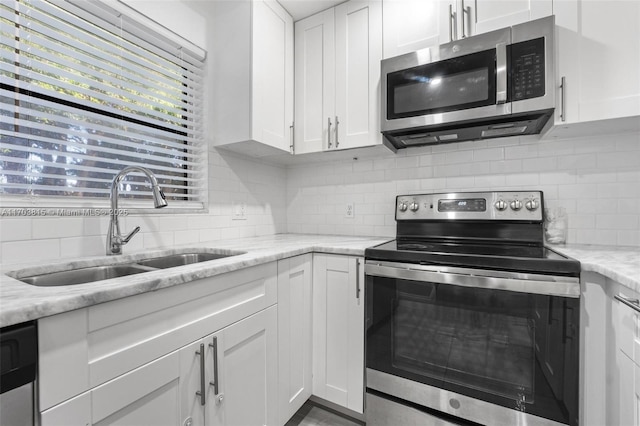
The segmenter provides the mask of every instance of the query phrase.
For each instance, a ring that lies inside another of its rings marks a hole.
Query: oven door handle
[[[502,277],[483,275],[466,274],[438,271],[437,269],[429,270],[412,269],[408,266],[402,268],[375,263],[365,263],[365,276],[383,277],[448,285],[453,285],[494,290],[504,290],[527,293],[575,298],[580,298],[580,285],[578,279],[570,280],[563,276],[561,280],[554,280],[552,276],[545,280]]]

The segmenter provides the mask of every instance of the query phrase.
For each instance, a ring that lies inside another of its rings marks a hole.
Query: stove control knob
[[[511,200],[510,206],[512,210],[516,211],[520,210],[523,206],[521,201],[517,199],[516,199],[512,201]]]
[[[411,203],[410,207],[411,211],[416,212],[419,208],[419,204],[415,202]]]
[[[405,202],[401,202],[398,207],[399,211],[404,212],[407,210],[408,206]]]
[[[500,211],[504,211],[508,206],[507,202],[501,199],[497,201],[496,202],[494,205],[496,209]]]
[[[530,211],[534,211],[538,209],[539,205],[539,204],[538,200],[534,199],[529,199],[531,200],[526,201],[525,205],[526,209]]]

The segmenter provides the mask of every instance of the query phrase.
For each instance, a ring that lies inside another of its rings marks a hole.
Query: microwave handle
[[[496,103],[501,104],[506,103],[507,99],[507,60],[506,43],[500,43],[496,45],[496,73],[497,71],[496,79]]]

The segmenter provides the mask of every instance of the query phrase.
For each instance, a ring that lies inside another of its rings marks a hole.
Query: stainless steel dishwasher
[[[34,384],[37,368],[37,331],[35,322],[29,322],[5,327],[0,330],[0,369],[1,373],[0,382],[0,426],[34,426]]]

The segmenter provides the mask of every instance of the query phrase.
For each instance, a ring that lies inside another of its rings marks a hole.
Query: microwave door
[[[511,108],[507,98],[507,45],[510,39],[510,30],[506,29],[430,49],[428,55],[424,50],[383,61],[383,99],[386,112],[383,117],[383,131],[435,125],[510,114]]]

